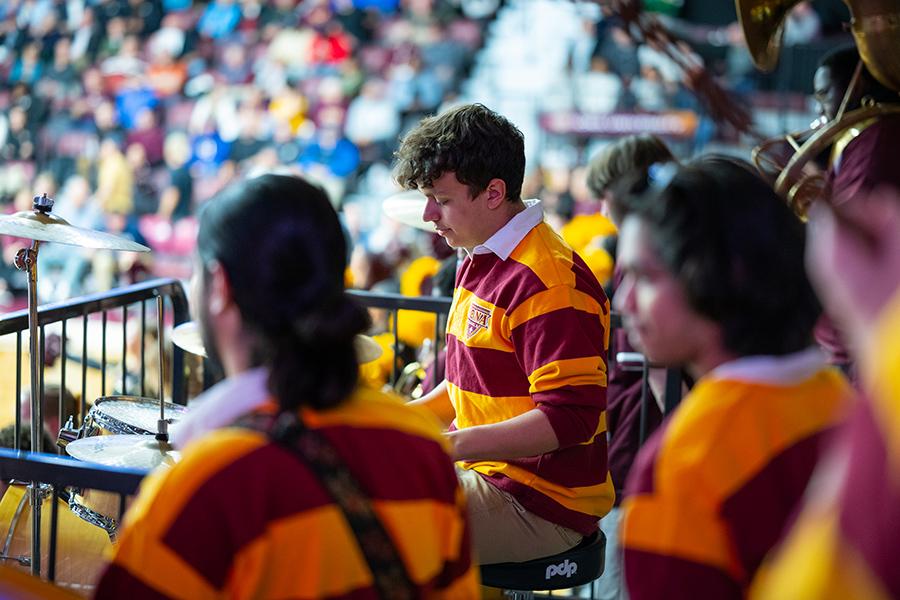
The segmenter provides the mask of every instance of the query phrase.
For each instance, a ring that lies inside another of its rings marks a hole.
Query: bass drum
[[[63,500],[57,498],[58,512],[55,585],[87,597],[91,596],[105,564],[105,554],[111,550],[111,543],[106,531],[79,518],[69,510]],[[13,482],[7,489],[0,502],[0,553],[3,565],[30,574],[32,514],[27,485]],[[52,502],[49,491],[43,500],[41,516],[41,575],[47,578],[49,565],[50,537]]]

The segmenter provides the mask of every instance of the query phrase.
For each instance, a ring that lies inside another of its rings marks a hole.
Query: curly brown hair
[[[407,189],[417,189],[421,186],[428,187],[446,172],[453,172],[460,183],[467,185],[472,196],[482,192],[493,178],[499,178],[505,182],[508,201],[520,201],[525,168],[524,135],[509,120],[481,104],[469,104],[453,108],[437,116],[427,117],[404,137],[395,155],[394,177],[401,186]]]

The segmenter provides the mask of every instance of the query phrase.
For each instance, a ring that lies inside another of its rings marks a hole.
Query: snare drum
[[[97,399],[86,417],[80,437],[111,434],[133,434],[154,435],[157,431],[157,424],[159,417],[159,401],[145,397],[131,396],[108,396]],[[179,421],[188,410],[183,406],[165,402],[166,421],[170,425]]]
[[[90,596],[105,564],[104,555],[111,549],[111,542],[106,532],[80,519],[67,509],[63,500],[58,500],[56,584],[85,596]],[[28,497],[28,487],[23,484],[15,483],[9,486],[0,503],[0,553],[4,565],[26,572],[30,572],[32,510]],[[48,494],[43,500],[41,524],[42,533],[41,544],[41,561],[42,575],[46,577],[49,565],[51,514],[52,507],[51,500]]]
[[[155,435],[159,416],[159,401],[144,397],[132,396],[109,396],[97,399],[85,419],[81,437],[122,434]],[[116,494],[94,490],[74,490],[70,497],[69,506],[74,513],[86,521],[103,529],[114,539],[120,516],[120,497]],[[183,406],[165,402],[166,421],[170,425],[179,421],[188,410]]]

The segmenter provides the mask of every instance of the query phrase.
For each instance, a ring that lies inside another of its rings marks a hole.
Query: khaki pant
[[[504,562],[521,562],[553,555],[569,549],[581,542],[583,536],[576,531],[554,524],[525,510],[514,497],[490,484],[474,471],[457,468],[457,473],[467,500],[476,559],[481,564],[490,564]]]

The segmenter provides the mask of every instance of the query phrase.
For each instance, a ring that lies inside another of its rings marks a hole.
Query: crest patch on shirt
[[[483,329],[488,330],[492,313],[492,310],[473,303],[469,307],[466,326],[466,337],[470,338]]]

